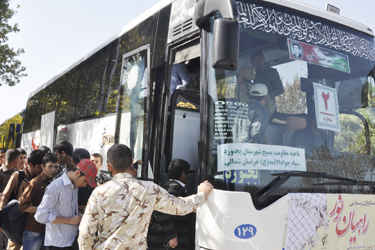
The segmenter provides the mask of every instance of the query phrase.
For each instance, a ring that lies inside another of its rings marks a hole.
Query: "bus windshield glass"
[[[375,128],[375,88],[374,73],[375,60],[374,37],[343,25],[283,7],[256,1],[236,1],[240,31],[240,42],[238,66],[236,71],[215,68],[209,65],[208,81],[209,118],[208,123],[209,132],[208,149],[208,175],[223,185],[224,189],[248,191],[254,194],[272,181],[278,173],[293,171],[318,172],[361,180],[375,180],[374,157],[375,149],[373,145]],[[329,181],[319,178],[306,178],[298,176],[291,178],[280,187],[278,192],[334,192],[365,193],[368,187],[360,187],[353,185],[317,184]],[[211,61],[214,43],[212,34],[209,34],[209,56]]]

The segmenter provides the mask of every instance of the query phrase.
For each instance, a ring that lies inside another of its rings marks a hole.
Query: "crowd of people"
[[[32,151],[28,156],[24,149],[12,149],[0,151],[0,213],[5,213],[16,200],[22,217],[22,233],[18,241],[6,227],[0,228],[2,243],[1,249],[17,250],[23,248],[24,250],[53,249],[151,249],[194,249],[194,217],[191,213],[206,200],[213,187],[209,182],[205,181],[198,186],[197,194],[188,195],[185,187],[190,169],[189,163],[181,159],[172,160],[168,169],[169,181],[164,188],[150,181],[136,179],[137,173],[136,164],[133,164],[132,152],[126,145],[115,144],[107,151],[107,168],[111,175],[111,179],[104,183],[97,180],[103,170],[103,157],[98,153],[90,154],[85,148],[73,149],[73,145],[66,140],[54,146],[53,151],[44,146]]]

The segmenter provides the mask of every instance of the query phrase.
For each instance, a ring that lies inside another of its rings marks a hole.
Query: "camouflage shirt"
[[[114,176],[112,180],[96,188],[91,195],[80,224],[78,241],[81,250],[89,250],[96,249],[113,250],[117,249],[130,250],[143,250],[147,249],[147,245],[146,241],[148,228],[153,210],[175,215],[183,215],[193,212],[204,200],[204,194],[201,193],[183,198],[177,198],[171,195],[164,189],[152,182],[138,180],[126,173],[121,173]]]

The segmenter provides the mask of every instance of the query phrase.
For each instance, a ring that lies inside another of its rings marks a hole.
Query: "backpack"
[[[19,202],[16,200],[11,200],[0,212],[0,226],[8,238],[17,243],[21,245],[22,245],[22,241],[26,220],[26,214],[22,212],[19,208]]]

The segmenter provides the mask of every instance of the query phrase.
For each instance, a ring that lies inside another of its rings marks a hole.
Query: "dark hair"
[[[27,155],[26,151],[25,150],[21,148],[20,148],[15,149],[21,153],[19,154]]]
[[[67,163],[66,166],[66,170],[67,172],[71,172],[72,171],[73,172],[79,169],[73,164],[69,163]]]
[[[90,159],[90,154],[86,149],[82,148],[76,148],[73,153],[72,155],[73,161],[76,165],[77,164],[83,159]]]
[[[188,173],[190,168],[190,166],[188,162],[184,160],[180,159],[175,159],[171,161],[168,168],[168,177],[171,179],[176,179],[180,178],[183,173]]]
[[[39,150],[43,151],[46,155],[46,153],[51,153],[51,149],[48,147],[44,145],[40,147]]]
[[[98,153],[95,153],[91,155],[96,158],[100,158],[100,159],[103,164],[103,159],[102,155]]]
[[[7,150],[6,154],[6,158],[7,164],[11,163],[19,157],[20,153],[18,150],[14,149],[11,149]]]
[[[109,149],[107,153],[107,161],[112,165],[114,169],[119,170],[125,170],[131,166],[132,162],[132,153],[130,149],[125,145],[121,144],[113,144]]]
[[[72,156],[73,152],[73,147],[71,143],[67,141],[62,141],[62,142],[54,146],[53,150],[59,152],[65,152],[67,155]]]
[[[42,160],[42,164],[47,164],[48,162],[57,163],[57,156],[53,153],[47,153],[43,156]]]
[[[28,163],[33,165],[37,165],[42,164],[42,161],[44,154],[45,153],[41,150],[37,149],[37,150],[32,151],[29,157],[28,158]]]
[[[0,149],[0,153],[5,153],[7,151],[4,149]]]

